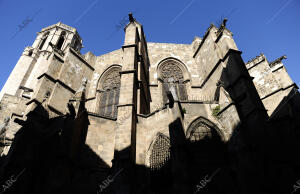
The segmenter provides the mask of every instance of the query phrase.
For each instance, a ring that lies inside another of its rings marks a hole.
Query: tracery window
[[[167,101],[167,97],[166,93],[167,91],[171,91],[175,100],[187,100],[186,83],[185,85],[183,72],[180,68],[177,61],[172,60],[168,60],[161,65],[160,70],[160,75],[162,83],[162,87],[163,101],[165,104]]]
[[[173,184],[172,177],[172,168],[171,147],[170,140],[168,137],[161,133],[159,133],[153,143],[149,158],[150,170],[150,187],[151,193],[169,193],[170,189],[171,188]]]
[[[191,135],[189,139],[191,141],[200,141],[201,139],[210,138],[212,137],[211,130],[208,126],[202,123],[198,123],[200,124],[193,130]]]
[[[150,166],[151,170],[158,170],[162,168],[167,163],[170,158],[170,142],[169,138],[162,134],[159,134],[156,139],[153,145],[152,150],[150,157]]]
[[[189,163],[187,169],[189,176],[190,182],[196,186],[199,182],[199,177],[203,177],[208,174],[225,165],[226,165],[226,158],[227,148],[223,141],[223,136],[220,130],[214,123],[203,117],[199,117],[193,121],[187,130],[186,135],[187,143],[186,141],[187,154],[188,152],[186,160],[190,162]],[[217,192],[212,189],[213,193],[219,193],[220,190]]]
[[[217,136],[219,136],[213,124],[214,123],[212,123],[206,119],[199,117],[201,118],[199,118],[193,122],[187,131],[187,138],[188,138],[190,142],[195,142],[206,139],[207,140],[211,139]]]
[[[120,68],[115,68],[109,72],[102,80],[102,85],[100,93],[100,105],[99,110],[100,110],[99,114],[103,116],[116,118],[117,114],[117,106],[119,102],[120,88],[120,76],[119,71],[120,73]]]

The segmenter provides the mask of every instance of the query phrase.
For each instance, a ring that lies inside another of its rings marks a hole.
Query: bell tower
[[[36,34],[38,34],[32,46],[32,48],[42,51],[46,50],[51,52],[52,51],[51,44],[55,46],[56,48],[60,50],[64,50],[69,43],[72,48],[73,48],[78,51],[80,51],[83,46],[82,45],[82,40],[77,31],[75,28],[68,26],[60,22],[58,22],[58,23],[42,29],[41,31]]]
[[[47,69],[47,58],[54,48],[63,52],[66,47],[69,46],[79,52],[83,46],[82,45],[82,40],[75,28],[66,25],[60,22],[58,23],[47,27],[42,29],[41,31],[37,33],[37,36],[32,45],[25,48],[19,60],[10,75],[2,89],[0,93],[0,102],[4,94],[7,94],[13,96],[30,98],[30,95],[26,94],[27,93],[33,91],[36,83],[36,79],[43,73],[43,70]]]

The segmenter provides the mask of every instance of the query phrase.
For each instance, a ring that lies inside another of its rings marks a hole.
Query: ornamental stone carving
[[[175,61],[168,61],[163,64],[162,63],[161,72],[161,77],[164,82],[168,82],[170,77],[174,79],[174,82],[183,82],[184,80],[183,72],[182,71],[179,67]]]
[[[120,73],[119,75],[120,70],[119,69],[115,69],[106,76],[103,82],[103,90],[109,90],[116,89],[120,87]]]

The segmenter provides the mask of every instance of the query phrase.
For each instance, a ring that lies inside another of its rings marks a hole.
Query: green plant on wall
[[[220,111],[221,109],[219,104],[217,107],[216,105],[216,107],[212,109],[212,115],[217,118],[221,118],[220,117],[218,114]]]
[[[182,108],[182,111],[185,115],[186,113],[186,109],[184,108]]]

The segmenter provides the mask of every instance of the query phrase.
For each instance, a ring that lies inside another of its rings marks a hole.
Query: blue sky
[[[36,1],[32,0],[23,1],[7,0],[0,0],[0,22],[1,26],[0,35],[1,44],[0,49],[1,56],[0,87],[1,89],[26,46],[32,45],[38,31],[42,28],[56,23],[60,21],[77,29],[83,40],[84,46],[82,53],[91,51],[97,56],[119,48],[123,45],[124,35],[123,28],[119,30],[116,26],[121,25],[131,10],[134,16],[144,26],[147,42],[183,43],[190,44],[195,36],[202,37],[211,23],[218,23],[222,17],[228,17],[227,28],[233,32],[235,41],[239,49],[243,52],[242,56],[245,62],[261,53],[265,54],[268,60],[272,61],[285,54],[288,59],[284,60],[284,64],[295,83],[300,86],[300,66],[299,62],[300,52],[300,0],[267,0],[247,1],[235,0],[229,1],[205,0],[183,0],[179,1],[169,0],[118,0],[87,0],[83,1],[67,0]],[[26,24],[26,18],[33,20]],[[21,32],[19,26],[23,26]]]

